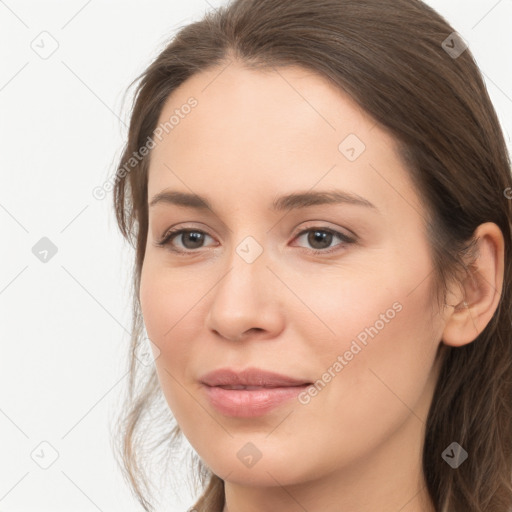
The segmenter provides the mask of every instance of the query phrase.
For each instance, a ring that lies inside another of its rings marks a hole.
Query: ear
[[[479,226],[472,235],[477,241],[477,258],[469,267],[470,274],[464,279],[461,289],[458,293],[451,295],[451,299],[448,303],[456,306],[445,306],[445,318],[446,322],[442,337],[443,344],[457,347],[465,345],[475,340],[488,324],[496,311],[501,296],[504,274],[504,238],[500,229],[495,223],[487,222]]]

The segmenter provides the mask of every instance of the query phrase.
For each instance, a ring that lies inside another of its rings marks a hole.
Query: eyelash
[[[337,231],[329,228],[319,227],[313,227],[302,230],[295,236],[294,240],[307,233],[317,231],[331,234],[340,239],[342,243],[334,246],[333,248],[320,250],[316,249],[305,249],[314,255],[324,255],[333,253],[339,251],[341,246],[352,244],[356,242],[356,239]],[[179,235],[185,233],[198,233],[210,236],[209,234],[199,229],[187,228],[189,229],[181,228],[183,229],[177,228],[166,232],[160,241],[155,242],[155,246],[162,247],[169,246],[169,250],[179,255],[188,255],[193,254],[198,251],[193,249],[183,250],[179,250],[172,247],[170,242]]]

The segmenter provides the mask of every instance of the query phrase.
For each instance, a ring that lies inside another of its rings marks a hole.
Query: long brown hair
[[[144,443],[159,436],[157,445],[169,450],[179,438],[179,428],[168,417],[154,369],[141,366],[135,358],[143,333],[138,291],[148,229],[147,183],[148,179],[148,157],[129,162],[153,134],[167,96],[192,75],[216,66],[220,69],[236,59],[252,70],[294,65],[316,72],[349,94],[374,120],[395,137],[420,195],[428,208],[428,233],[432,254],[436,288],[440,302],[445,298],[447,280],[466,267],[463,258],[474,240],[472,234],[481,223],[495,222],[505,238],[504,284],[498,308],[488,325],[473,342],[458,348],[443,345],[441,370],[427,420],[423,454],[423,469],[430,498],[438,512],[510,512],[512,508],[512,267],[511,249],[512,201],[507,198],[512,190],[510,159],[499,123],[479,70],[469,49],[457,55],[447,50],[461,44],[448,22],[420,0],[236,0],[181,29],[156,59],[132,84],[138,81],[127,141],[117,172],[114,193],[114,206],[119,229],[135,250],[133,290],[133,325],[126,404],[118,423],[120,438],[119,454],[125,476],[145,510],[153,510],[146,473],[151,454]],[[224,482],[199,462],[195,473],[201,477],[202,495],[194,507],[198,512],[220,512],[224,502]],[[469,458],[454,471],[440,455],[455,440],[469,453]],[[146,419],[153,415],[167,418],[158,429]]]

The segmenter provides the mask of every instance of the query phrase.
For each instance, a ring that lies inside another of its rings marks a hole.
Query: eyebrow
[[[271,209],[274,211],[287,211],[320,205],[331,204],[350,204],[374,209],[378,212],[378,208],[372,203],[366,199],[356,194],[337,190],[329,191],[314,191],[298,192],[278,197],[273,201]],[[158,204],[169,204],[202,210],[209,210],[214,211],[210,202],[207,198],[193,193],[189,193],[164,190],[154,196],[149,204],[150,208]]]

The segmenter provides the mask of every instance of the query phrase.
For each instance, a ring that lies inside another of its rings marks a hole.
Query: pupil
[[[317,231],[311,231],[308,237],[308,241],[315,249],[319,249],[329,247],[332,241],[332,234],[327,232]],[[320,248],[314,245],[320,240]]]

